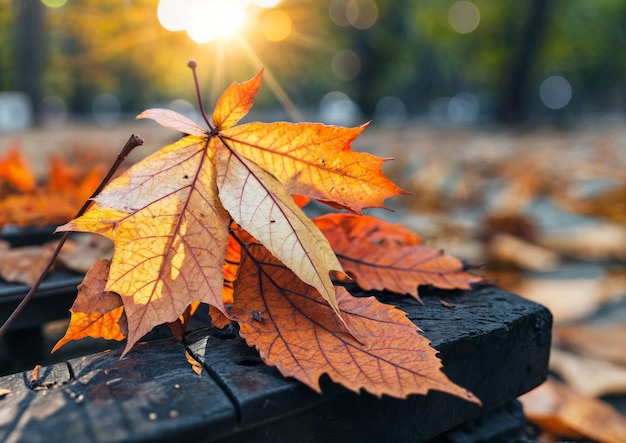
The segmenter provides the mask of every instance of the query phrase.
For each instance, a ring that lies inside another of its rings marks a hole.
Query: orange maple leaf
[[[5,193],[0,200],[0,227],[4,225],[15,225],[20,227],[33,226],[46,226],[65,222],[75,215],[77,210],[96,188],[104,175],[102,167],[98,166],[88,169],[86,173],[77,165],[70,164],[61,157],[54,157],[50,159],[47,182],[37,188],[33,174],[15,146],[6,156],[4,160],[0,160],[0,182],[4,179],[13,185],[19,192]]]
[[[249,245],[242,259],[240,274],[235,284],[235,302],[229,314],[240,323],[240,333],[249,345],[256,347],[265,363],[276,366],[283,375],[295,377],[320,393],[319,377],[326,372],[332,380],[356,392],[364,389],[377,396],[386,395],[403,398],[411,394],[424,394],[432,389],[446,392],[476,403],[481,403],[473,394],[450,381],[441,370],[442,366],[428,340],[419,334],[420,330],[397,308],[378,302],[374,297],[354,298],[342,287],[336,287],[339,307],[351,330],[358,331],[359,342],[355,340],[316,291],[310,286],[305,284],[260,245]]]
[[[440,251],[420,244],[420,238],[403,226],[389,223],[370,216],[360,216],[349,214],[330,214],[317,217],[313,221],[327,237],[345,271],[349,274],[363,290],[386,290],[403,294],[409,294],[422,304],[416,288],[423,285],[431,285],[443,289],[470,289],[470,284],[484,281],[483,277],[466,272],[461,261]]]
[[[12,146],[0,160],[0,178],[15,186],[18,189],[23,192],[28,192],[34,190],[36,186],[36,180],[33,172],[25,159],[21,154],[18,143],[14,143]]]
[[[381,174],[383,159],[352,151],[349,145],[363,128],[342,128],[313,124],[270,124],[256,123],[234,126],[249,111],[261,83],[260,71],[254,78],[241,84],[233,83],[224,93],[217,103],[209,129],[204,129],[189,119],[174,112],[160,109],[145,110],[138,118],[151,118],[167,127],[190,134],[141,161],[109,184],[95,199],[94,204],[84,215],[57,229],[96,232],[111,238],[115,247],[106,289],[121,295],[128,322],[128,342],[124,352],[156,325],[175,321],[191,302],[200,300],[226,313],[223,298],[223,273],[230,225],[233,220],[255,238],[304,282],[318,290],[338,316],[340,312],[329,272],[342,272],[342,268],[326,238],[294,201],[291,194],[332,202],[359,211],[366,206],[381,206],[385,198],[405,193]]]

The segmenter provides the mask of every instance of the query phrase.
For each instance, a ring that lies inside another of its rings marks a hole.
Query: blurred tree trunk
[[[550,5],[554,0],[532,0],[529,12],[521,34],[519,44],[512,54],[508,70],[504,75],[497,111],[497,120],[502,123],[518,123],[524,121],[527,117],[527,107],[526,98],[528,94],[529,85],[528,84],[532,68],[540,49],[548,23]]]
[[[44,23],[44,4],[39,0],[14,0],[16,11],[15,35],[16,79],[16,89],[28,95],[34,108],[41,100],[41,89],[40,80],[43,49]]]

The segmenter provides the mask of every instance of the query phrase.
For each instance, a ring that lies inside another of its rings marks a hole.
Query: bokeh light
[[[187,14],[186,9],[186,2],[182,2],[179,0],[160,0],[157,9],[157,16],[159,21],[164,28],[170,31],[181,31],[185,29],[186,25],[186,18]]]
[[[375,108],[374,123],[389,127],[397,127],[401,125],[405,122],[407,112],[405,104],[400,98],[393,96],[387,96],[379,100]]]
[[[292,21],[290,16],[285,11],[279,10],[273,10],[266,13],[261,20],[261,31],[266,39],[270,41],[277,42],[286,40],[292,32]]]
[[[331,68],[334,75],[339,79],[348,81],[354,79],[359,74],[361,67],[361,59],[353,50],[342,50],[335,54],[331,62]]]
[[[544,105],[549,108],[555,110],[565,107],[570,101],[572,97],[572,89],[570,83],[563,76],[550,76],[541,83],[539,91],[540,98]]]
[[[92,111],[93,117],[97,124],[103,127],[108,127],[112,126],[119,121],[121,114],[121,104],[117,97],[109,93],[104,93],[95,98],[92,105]]]
[[[37,111],[38,118],[43,126],[48,127],[60,127],[66,122],[69,116],[67,106],[64,100],[57,96],[48,96],[43,99],[39,105]]]
[[[367,29],[374,25],[378,18],[378,8],[376,4],[373,0],[332,0],[329,5],[329,15],[331,19],[336,25],[344,27],[351,26],[358,29]]]
[[[449,8],[448,18],[450,26],[457,32],[461,34],[465,34],[470,33],[476,29],[480,22],[480,14],[479,10],[473,2],[463,0],[455,3]]]
[[[451,98],[448,104],[447,114],[451,123],[459,125],[469,125],[475,123],[478,119],[480,107],[479,100],[475,95],[468,92],[460,92]]]
[[[44,5],[51,8],[59,8],[63,6],[67,3],[67,0],[41,0]]]
[[[324,96],[319,105],[319,120],[324,123],[342,126],[349,126],[354,124],[360,117],[361,113],[358,105],[342,92],[338,91],[332,91]]]

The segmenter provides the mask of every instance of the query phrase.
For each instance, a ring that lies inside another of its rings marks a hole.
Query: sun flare
[[[228,1],[220,0],[160,0],[157,10],[158,20],[164,28],[173,31],[180,31],[185,30],[191,39],[198,43],[208,43],[218,38],[227,37],[235,34],[244,27],[246,19],[246,9],[252,4],[262,7],[272,7],[278,4],[278,0],[232,0]]]

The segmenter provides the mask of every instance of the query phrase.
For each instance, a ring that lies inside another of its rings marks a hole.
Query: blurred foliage
[[[289,13],[294,28],[288,39],[278,42],[266,41],[257,25],[267,10],[255,8],[238,37],[204,44],[195,43],[183,32],[169,32],[160,25],[156,15],[158,0],[122,0],[69,2],[61,8],[47,8],[37,0],[0,0],[0,90],[18,90],[22,73],[15,70],[20,53],[16,41],[20,27],[19,8],[26,2],[36,2],[44,9],[40,47],[41,67],[38,77],[41,96],[61,96],[73,112],[88,112],[95,96],[110,91],[119,97],[124,109],[135,111],[154,103],[181,97],[193,101],[192,86],[186,60],[193,57],[198,61],[205,89],[212,98],[231,80],[245,80],[262,65],[300,108],[314,105],[330,90],[339,90],[352,97],[369,117],[380,98],[389,95],[402,97],[410,113],[424,112],[435,98],[469,91],[480,99],[482,115],[492,116],[523,40],[531,2],[472,1],[480,11],[480,23],[475,31],[465,34],[454,31],[447,20],[453,0],[377,0],[378,19],[375,25],[366,29],[336,26],[329,18],[329,1],[284,0],[275,7]],[[527,84],[532,92],[524,106],[531,112],[546,113],[537,92],[540,82],[549,75],[560,75],[568,79],[575,94],[566,112],[623,112],[626,86],[626,3],[622,0],[535,0],[545,3],[547,18],[538,49],[528,68]],[[342,49],[351,49],[361,58],[361,69],[355,79],[341,80],[334,75],[331,66],[333,56]],[[276,103],[267,89],[260,97],[260,104]]]

